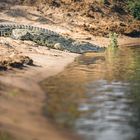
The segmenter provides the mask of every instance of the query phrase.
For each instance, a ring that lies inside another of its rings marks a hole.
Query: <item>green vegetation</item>
[[[119,0],[112,0],[114,1],[106,0],[100,0],[98,1],[102,4],[110,3],[111,5],[115,5],[113,4],[117,5],[115,4],[119,5],[119,8],[125,10],[123,11],[129,10],[135,19],[136,19],[140,20],[140,0],[125,0],[127,1]],[[120,1],[121,2],[123,6],[120,5]]]
[[[110,41],[109,48],[117,48],[118,46],[118,40],[117,39],[118,35],[116,33],[112,32],[109,34]]]
[[[128,8],[134,17],[135,18],[139,20],[140,20],[140,0],[128,0],[127,4],[128,2]]]

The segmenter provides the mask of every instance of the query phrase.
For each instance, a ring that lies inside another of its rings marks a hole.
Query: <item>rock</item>
[[[54,46],[55,49],[61,50],[62,48],[60,43],[56,43]]]

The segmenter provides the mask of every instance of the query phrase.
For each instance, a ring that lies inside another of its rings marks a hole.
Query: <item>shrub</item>
[[[118,35],[116,33],[112,32],[109,34],[110,42],[109,47],[112,48],[117,48],[118,46],[118,40],[117,39]]]
[[[130,0],[126,3],[128,3],[128,8],[134,17],[135,18],[139,20],[140,20],[140,0]]]

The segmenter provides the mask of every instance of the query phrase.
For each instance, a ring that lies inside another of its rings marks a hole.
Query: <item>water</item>
[[[65,71],[56,76],[51,77],[43,82],[43,86],[46,91],[47,95],[47,101],[45,111],[49,117],[62,127],[67,127],[71,128],[74,132],[82,136],[84,140],[140,140],[140,47],[131,47],[129,48],[122,48],[111,53],[103,54],[87,54],[83,55],[76,59],[74,63],[67,67]]]

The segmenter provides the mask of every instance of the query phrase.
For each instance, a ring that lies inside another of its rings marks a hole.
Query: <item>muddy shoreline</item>
[[[63,71],[67,65],[73,62],[75,58],[80,55],[54,50],[46,50],[46,48],[40,47],[40,51],[42,49],[43,54],[36,52],[29,53],[25,48],[22,54],[25,54],[31,58],[34,62],[35,66],[29,66],[25,68],[21,69],[15,69],[2,72],[2,75],[0,77],[0,82],[7,87],[1,89],[1,94],[0,103],[1,109],[0,124],[2,124],[1,129],[6,131],[13,135],[18,139],[29,140],[34,138],[44,140],[45,140],[47,136],[51,140],[68,140],[72,138],[73,140],[82,139],[70,132],[64,131],[58,128],[54,124],[52,125],[48,119],[43,114],[42,108],[43,110],[46,100],[47,102],[46,96],[47,92],[43,91],[40,85],[40,82]],[[133,46],[131,45],[135,42],[131,42],[129,46]],[[123,43],[122,46],[126,46]],[[10,114],[14,114],[11,117]],[[139,43],[136,45],[140,45]],[[26,54],[24,51],[26,50]]]

